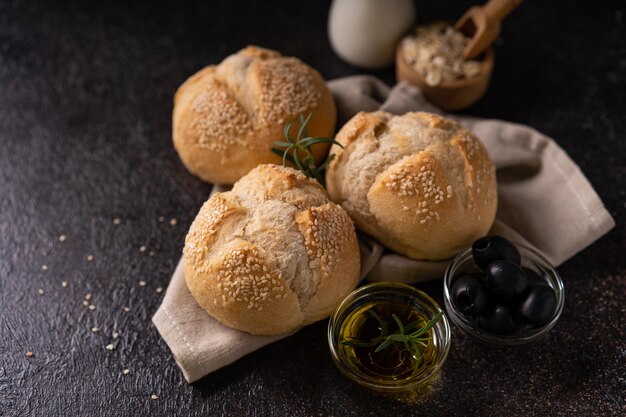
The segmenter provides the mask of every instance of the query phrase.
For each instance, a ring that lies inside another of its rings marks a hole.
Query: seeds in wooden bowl
[[[481,71],[481,62],[476,60],[464,60],[463,52],[470,39],[453,27],[444,22],[438,22],[416,28],[416,36],[406,37],[402,42],[402,51],[407,62],[424,77],[426,84],[430,86],[436,86],[443,83],[473,77]]]

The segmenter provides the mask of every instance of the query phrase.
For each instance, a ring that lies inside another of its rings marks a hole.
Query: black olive
[[[485,270],[489,264],[497,260],[507,260],[520,266],[521,256],[517,248],[508,240],[500,236],[494,235],[483,237],[475,241],[472,246],[472,255],[477,266],[483,270]]]
[[[478,316],[476,322],[479,327],[490,332],[504,335],[513,333],[516,329],[512,316],[510,308],[507,306],[502,304],[498,304],[488,313]]]
[[[520,315],[537,326],[542,326],[546,324],[551,320],[555,313],[557,304],[556,293],[550,286],[543,284],[539,284],[537,285],[533,285],[525,298],[520,305],[519,310]]]
[[[528,286],[528,279],[523,269],[514,263],[504,260],[495,261],[488,265],[485,276],[487,285],[490,290],[503,301],[513,301],[522,297]]]
[[[452,300],[457,309],[466,314],[474,315],[484,311],[488,308],[489,305],[487,292],[482,282],[474,276],[470,275],[464,275],[456,280],[452,288]]]

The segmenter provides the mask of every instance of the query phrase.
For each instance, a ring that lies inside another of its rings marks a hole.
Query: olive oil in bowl
[[[340,332],[339,347],[340,355],[345,358],[347,365],[356,372],[370,378],[382,381],[398,381],[409,380],[419,376],[432,367],[436,361],[438,340],[436,334],[431,329],[426,333],[422,343],[416,345],[402,342],[394,343],[382,350],[377,350],[384,340],[385,336],[401,330],[393,318],[393,314],[403,323],[418,323],[417,328],[422,328],[428,324],[429,320],[424,314],[406,305],[393,302],[369,302],[351,312],[346,318]]]
[[[450,345],[450,328],[446,317],[440,307],[426,294],[408,285],[397,283],[376,283],[364,286],[354,291],[338,306],[330,320],[328,332],[328,339],[333,359],[339,370],[350,379],[364,386],[381,392],[398,393],[415,392],[431,385],[439,373],[448,353]]]

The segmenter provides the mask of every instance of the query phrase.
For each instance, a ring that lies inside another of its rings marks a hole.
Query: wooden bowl
[[[492,47],[488,48],[480,60],[482,64],[480,72],[475,76],[454,81],[444,82],[436,86],[430,86],[426,84],[424,77],[411,66],[406,60],[402,51],[402,42],[400,42],[396,51],[396,75],[397,81],[405,81],[420,88],[426,98],[431,102],[443,110],[450,111],[465,109],[473,104],[483,96],[489,84],[494,64],[494,52]]]

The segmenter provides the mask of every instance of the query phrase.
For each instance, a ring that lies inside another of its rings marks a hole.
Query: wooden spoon
[[[472,39],[470,41],[464,50],[464,55],[465,59],[474,59],[487,49],[499,35],[501,26],[500,22],[520,4],[523,0],[491,0],[483,6],[475,6],[470,8],[459,20],[454,27]]]

